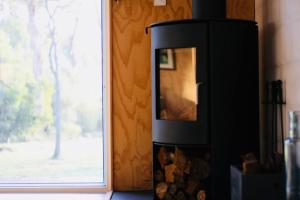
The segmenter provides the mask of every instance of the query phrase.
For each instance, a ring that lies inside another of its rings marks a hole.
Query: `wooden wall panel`
[[[113,159],[113,183],[114,190],[140,190],[151,189],[152,158],[151,125],[151,58],[150,35],[146,35],[144,31],[145,27],[154,22],[166,20],[183,19],[191,18],[191,0],[167,0],[168,5],[164,7],[153,7],[153,0],[112,0],[112,80],[113,84],[112,89],[112,107],[113,111],[112,115]],[[245,2],[254,2],[254,0],[228,0],[231,5],[227,6],[230,12],[228,16],[232,18],[243,18],[254,19],[248,16],[252,13],[252,5]],[[251,11],[246,10],[249,7]]]
[[[150,43],[151,35],[146,35],[144,31],[145,27],[154,22],[165,20],[191,18],[191,0],[168,0],[168,5],[165,7],[153,7],[153,0],[118,0],[118,2],[113,0],[112,15],[113,50],[112,54],[113,64],[113,114],[112,118],[113,128],[113,138],[114,190],[121,190],[151,189],[151,181],[152,171],[151,160],[152,160],[151,123],[151,47]]]
[[[227,18],[243,19],[247,19],[254,20],[255,18],[255,0],[227,0]]]

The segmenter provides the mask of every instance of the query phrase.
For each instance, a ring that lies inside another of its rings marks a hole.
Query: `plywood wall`
[[[114,164],[114,188],[118,190],[139,189],[151,189],[151,183],[152,169],[151,162],[152,150],[151,141],[151,68],[150,35],[146,35],[144,31],[145,27],[156,21],[189,18],[191,17],[191,0],[169,0],[167,7],[153,7],[153,0],[119,0],[113,3],[112,13],[113,43],[113,138],[114,152],[113,150]]]
[[[243,19],[249,19],[254,20],[255,18],[255,1],[253,0],[227,0],[227,16],[228,18]]]
[[[153,0],[112,0],[112,80],[113,84],[112,89],[112,107],[113,111],[112,116],[113,158],[113,186],[115,190],[140,190],[151,189],[152,158],[151,127],[151,66],[150,35],[146,35],[144,31],[145,27],[154,22],[165,20],[184,19],[191,18],[191,0],[168,0],[168,5],[164,7],[153,7]],[[242,5],[243,11],[239,12],[239,8],[235,7],[241,5],[246,2],[252,2],[255,0],[231,0],[227,3],[234,2],[235,6],[229,6],[230,10],[236,14],[228,15],[237,19],[239,14],[243,18],[253,19],[254,16],[248,16],[252,11],[253,8],[252,3],[249,8],[251,12],[245,12],[246,8]]]

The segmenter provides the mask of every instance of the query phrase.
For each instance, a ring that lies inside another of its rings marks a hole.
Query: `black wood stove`
[[[252,152],[259,156],[259,107],[258,66],[258,30],[255,21],[225,19],[226,0],[193,0],[193,19],[187,20],[162,22],[151,25],[152,45],[152,91],[153,155],[153,179],[155,199],[177,199],[226,200],[230,199],[230,165],[241,163],[241,155]]]

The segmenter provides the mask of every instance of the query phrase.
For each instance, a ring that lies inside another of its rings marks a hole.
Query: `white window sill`
[[[68,193],[64,194],[52,193],[44,193],[40,194],[36,193],[14,193],[16,194],[10,193],[11,194],[4,193],[0,194],[0,199],[11,200],[109,200],[111,197],[112,192],[108,192],[106,193],[97,193],[99,194],[93,193],[95,194],[87,193],[86,194],[80,193]]]

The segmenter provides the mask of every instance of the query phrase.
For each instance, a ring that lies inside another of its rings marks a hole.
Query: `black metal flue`
[[[193,0],[192,3],[192,15],[193,19],[222,19],[226,18],[226,0]]]

